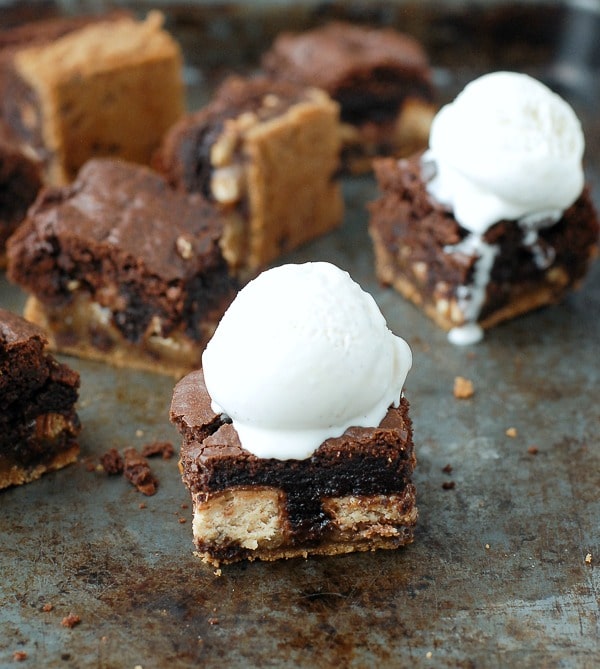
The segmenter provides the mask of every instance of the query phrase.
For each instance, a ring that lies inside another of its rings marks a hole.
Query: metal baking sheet
[[[596,667],[600,665],[600,403],[600,262],[593,268],[582,290],[564,302],[495,328],[477,347],[457,348],[417,310],[375,283],[364,205],[377,191],[369,177],[344,182],[348,213],[342,228],[281,261],[331,260],[348,270],[377,300],[392,329],[410,341],[415,358],[406,389],[414,422],[418,465],[415,476],[420,516],[414,544],[398,551],[269,563],[244,563],[224,568],[220,576],[192,555],[191,508],[174,459],[150,461],[160,484],[157,495],[143,498],[121,477],[109,477],[95,470],[100,455],[113,446],[120,450],[158,440],[180,441],[167,419],[173,380],[65,357],[83,375],[79,412],[83,425],[80,462],[31,484],[0,493],[0,667],[15,666],[15,652],[27,653],[22,666],[57,668],[184,667],[400,667]],[[551,4],[551,15],[532,6],[526,33],[522,20],[516,25],[517,37],[507,42],[506,31],[490,29],[509,20],[499,9],[477,10],[488,32],[482,37],[470,9],[443,11],[436,18],[427,2],[423,20],[411,9],[410,24],[430,48],[443,98],[451,97],[466,81],[487,70],[511,66],[560,83],[582,119],[587,136],[586,170],[598,204],[600,196],[600,119],[597,113],[598,65],[577,51],[562,51],[578,18]],[[245,40],[268,32],[258,15],[251,24],[222,11],[219,33],[239,47],[235,31],[246,25]],[[202,8],[194,8],[195,23],[183,21],[182,9],[171,5],[170,24],[180,32],[187,51],[200,36]],[[207,97],[210,78],[191,56],[187,70],[192,98]],[[19,311],[25,296],[1,278],[0,303]],[[471,399],[455,400],[451,389],[458,374],[473,381],[475,393]],[[284,8],[277,13],[277,28],[298,21],[298,13]],[[71,612],[82,621],[71,630],[60,623]],[[389,11],[374,18],[399,18]]]

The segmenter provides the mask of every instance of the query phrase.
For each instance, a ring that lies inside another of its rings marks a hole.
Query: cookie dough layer
[[[322,504],[329,528],[320,540],[308,546],[290,546],[285,494],[277,488],[232,488],[211,496],[208,500],[202,502],[202,495],[193,495],[193,534],[199,556],[206,562],[217,566],[242,559],[271,561],[283,558],[306,557],[310,555],[333,555],[382,549],[392,549],[412,542],[417,515],[414,486],[409,485],[401,495],[350,496],[323,498]]]
[[[126,15],[116,15],[88,23],[40,44],[33,39],[34,45],[15,49],[10,70],[6,74],[6,89],[0,107],[12,133],[18,142],[29,146],[44,165],[44,176],[47,183],[61,185],[72,180],[86,160],[95,156],[111,156],[147,164],[165,132],[184,113],[184,92],[181,74],[182,56],[178,43],[162,28],[163,18],[159,12],[150,12],[145,21],[137,21]]]

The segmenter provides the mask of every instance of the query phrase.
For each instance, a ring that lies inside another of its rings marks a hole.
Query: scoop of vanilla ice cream
[[[230,417],[244,448],[261,458],[300,459],[308,458],[326,438],[339,436],[350,426],[377,426],[391,404],[398,405],[405,380],[413,361],[409,345],[391,332],[373,298],[351,279],[348,273],[329,263],[317,262],[297,265],[289,264],[266,271],[244,287],[224,315],[205,351],[202,360],[206,386],[213,402],[213,409]]]
[[[435,163],[436,175],[428,184],[428,191],[439,202],[451,208],[457,221],[470,232],[483,233],[492,225],[502,219],[518,220],[527,217],[528,225],[554,223],[581,193],[584,185],[583,163],[584,139],[580,123],[571,107],[561,98],[540,82],[527,75],[509,72],[494,72],[469,83],[453,102],[443,107],[434,118],[430,134],[429,150],[423,160]]]

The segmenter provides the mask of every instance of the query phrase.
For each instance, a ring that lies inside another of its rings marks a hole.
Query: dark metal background
[[[192,555],[190,503],[174,459],[150,461],[161,483],[156,495],[146,499],[121,479],[90,470],[109,447],[121,449],[159,439],[180,440],[167,421],[173,383],[170,378],[115,369],[75,359],[67,361],[82,373],[80,416],[84,426],[80,463],[31,484],[0,493],[0,667],[14,666],[13,652],[26,651],[24,666],[47,667],[299,667],[585,667],[600,667],[600,375],[600,264],[596,264],[583,289],[560,306],[550,307],[494,329],[477,347],[455,348],[425,317],[390,290],[381,290],[375,282],[364,204],[376,194],[372,180],[365,178],[346,181],[347,215],[342,229],[286,258],[291,261],[325,259],[337,262],[375,296],[391,328],[410,342],[415,358],[407,384],[419,463],[416,473],[420,517],[414,545],[392,552],[229,566],[218,577]],[[483,23],[475,24],[472,11],[420,16],[413,7],[410,23],[430,47],[443,97],[449,97],[480,72],[513,65],[561,85],[583,120],[588,146],[586,165],[597,203],[600,199],[600,130],[597,63],[591,50],[573,48],[573,26],[581,25],[582,14],[530,6],[514,24],[499,10],[479,11]],[[244,37],[299,20],[290,9],[268,25],[253,15],[253,24],[222,21],[220,36],[244,55],[235,34],[241,25],[254,27]],[[211,80],[192,57],[188,71],[192,101],[206,98]],[[191,23],[175,12],[170,19],[189,50],[194,32],[204,29],[196,7]],[[466,401],[453,398],[452,385],[457,374],[473,380],[476,395]],[[1,305],[20,310],[24,295],[1,279]],[[72,630],[61,626],[61,619],[72,611],[82,622]],[[582,23],[590,26],[598,18],[592,11]],[[444,59],[444,39],[452,46]]]

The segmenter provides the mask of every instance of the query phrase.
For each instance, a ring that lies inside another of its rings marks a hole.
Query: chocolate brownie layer
[[[342,198],[335,178],[338,167],[339,139],[337,133],[338,107],[324,92],[262,78],[250,79],[231,77],[221,86],[208,106],[184,118],[169,131],[155,160],[156,165],[176,188],[201,193],[221,207],[227,220],[222,246],[231,267],[253,273],[281,254],[339,225],[342,215]]]
[[[375,162],[375,170],[382,197],[370,204],[369,230],[374,243],[377,275],[383,283],[394,286],[406,297],[424,309],[444,329],[462,325],[466,320],[456,291],[472,283],[478,256],[465,250],[457,251],[452,249],[468,236],[468,232],[460,226],[449,211],[431,199],[426,189],[420,154],[408,160],[381,159]],[[501,221],[491,227],[483,236],[484,242],[497,248],[478,321],[485,328],[540,306],[560,301],[566,293],[580,284],[597,250],[599,229],[598,220],[587,188],[556,224],[540,229],[534,237],[516,221]]]
[[[79,375],[65,365],[59,363],[45,351],[46,341],[45,336],[39,328],[10,312],[0,309],[0,398],[3,409],[0,415],[0,488],[23,483],[37,478],[46,471],[59,468],[75,460],[79,450],[77,442],[80,426],[74,406],[78,396]]]
[[[59,350],[112,360],[115,364],[148,366],[160,369],[162,362],[177,374],[198,364],[201,351],[226,307],[234,296],[236,288],[219,248],[222,227],[217,212],[197,194],[189,195],[174,192],[159,175],[144,167],[108,159],[97,159],[87,163],[71,186],[43,191],[21,227],[10,240],[8,277],[35,296],[27,315],[50,330],[52,346]],[[121,357],[119,350],[123,345],[127,349]],[[136,352],[142,357],[134,361]]]
[[[302,85],[316,86],[328,92],[341,106],[341,118],[344,123],[344,164],[359,168],[363,163],[370,167],[369,159],[376,155],[406,154],[425,145],[433,110],[433,90],[431,72],[425,52],[414,38],[391,29],[380,29],[337,22],[302,33],[282,33],[263,57],[262,66],[271,76]]]
[[[414,493],[411,477],[416,462],[412,442],[412,426],[408,413],[408,402],[403,397],[398,408],[391,408],[377,428],[350,428],[340,437],[326,440],[313,455],[305,460],[260,459],[242,448],[234,426],[212,411],[201,371],[188,374],[176,387],[171,408],[171,419],[183,435],[180,465],[184,482],[192,494],[195,516],[195,539],[199,552],[210,562],[230,562],[246,558],[272,559],[317,553],[331,554],[384,547],[395,547],[411,541],[416,512]],[[270,529],[257,531],[254,541],[246,542],[243,533],[236,534],[236,526],[248,521],[239,521],[255,506],[259,526],[271,525]],[[228,520],[226,507],[236,510]],[[219,523],[218,537],[214,528],[214,522]]]
[[[41,186],[41,167],[39,161],[8,139],[0,122],[0,268],[6,264],[5,249],[7,239],[25,217],[28,207],[33,203]]]

